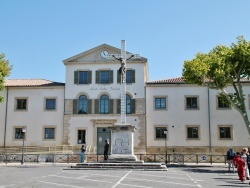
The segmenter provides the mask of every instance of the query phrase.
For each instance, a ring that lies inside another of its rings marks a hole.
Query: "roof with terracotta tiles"
[[[147,82],[147,84],[177,84],[175,83],[184,84],[188,84],[184,81],[183,77],[176,77],[178,78],[173,78],[160,80],[152,81]],[[241,82],[246,82],[244,83],[248,82],[249,84],[250,80],[247,79],[247,78],[243,78],[242,77]],[[207,79],[204,81],[208,82],[211,80]]]
[[[148,84],[154,84],[169,83],[185,83],[185,82],[182,77],[176,77],[178,78],[173,78],[160,80],[150,81],[146,83]]]
[[[51,81],[43,79],[7,79],[9,80],[5,80],[5,84],[3,84],[7,87],[21,87],[26,86],[26,87],[43,86],[63,86],[66,84],[64,83]]]

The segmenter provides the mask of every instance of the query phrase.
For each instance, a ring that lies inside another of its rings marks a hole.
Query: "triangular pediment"
[[[91,62],[98,62],[111,61],[106,59],[101,56],[101,52],[105,51],[109,53],[107,54],[120,54],[121,52],[121,50],[120,49],[106,44],[103,44],[96,47],[81,53],[71,57],[64,60],[63,61],[64,64],[78,63]],[[140,59],[145,61],[145,58]],[[130,52],[126,52],[129,54],[130,54]]]

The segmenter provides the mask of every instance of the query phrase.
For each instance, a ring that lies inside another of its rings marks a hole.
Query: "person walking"
[[[84,162],[85,154],[86,149],[84,145],[82,145],[80,151],[81,153],[81,157],[80,162],[83,163]]]
[[[233,165],[235,166],[238,173],[239,178],[240,177],[238,168],[238,164],[237,166],[239,160],[240,160],[241,157],[240,152],[236,152],[236,154],[233,159]]]
[[[235,155],[235,153],[233,149],[231,147],[227,152],[227,158],[228,166],[228,170],[229,172],[232,166],[233,172],[235,172],[234,166],[233,163],[233,159]]]
[[[247,148],[243,148],[242,151],[242,158],[245,162],[245,171],[246,179],[249,180],[249,173],[247,161],[248,155],[248,149]]]
[[[246,165],[245,161],[242,157],[241,155],[237,162],[237,166],[239,178],[243,183],[246,179],[246,173],[245,175],[246,170],[244,169],[246,169]]]
[[[107,160],[108,158],[108,156],[109,144],[107,140],[105,140],[104,151],[104,160]]]

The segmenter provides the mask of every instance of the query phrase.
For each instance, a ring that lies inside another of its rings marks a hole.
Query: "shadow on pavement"
[[[235,173],[232,172],[228,172],[227,168],[228,167],[223,165],[218,166],[214,165],[182,165],[184,164],[180,165],[176,165],[172,164],[174,165],[170,165],[166,166],[170,169],[173,168],[181,168],[182,170],[182,171],[198,173],[212,173],[230,175]]]
[[[181,169],[184,171],[198,173],[209,173],[224,174],[228,172],[224,170],[222,170],[214,169],[216,170],[206,169],[205,168],[203,169],[195,167],[197,168],[191,168],[185,167],[187,168]]]

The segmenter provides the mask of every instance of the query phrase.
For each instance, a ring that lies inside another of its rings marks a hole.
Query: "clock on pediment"
[[[102,58],[107,58],[108,54],[108,52],[106,51],[102,51],[100,55],[101,55]]]

